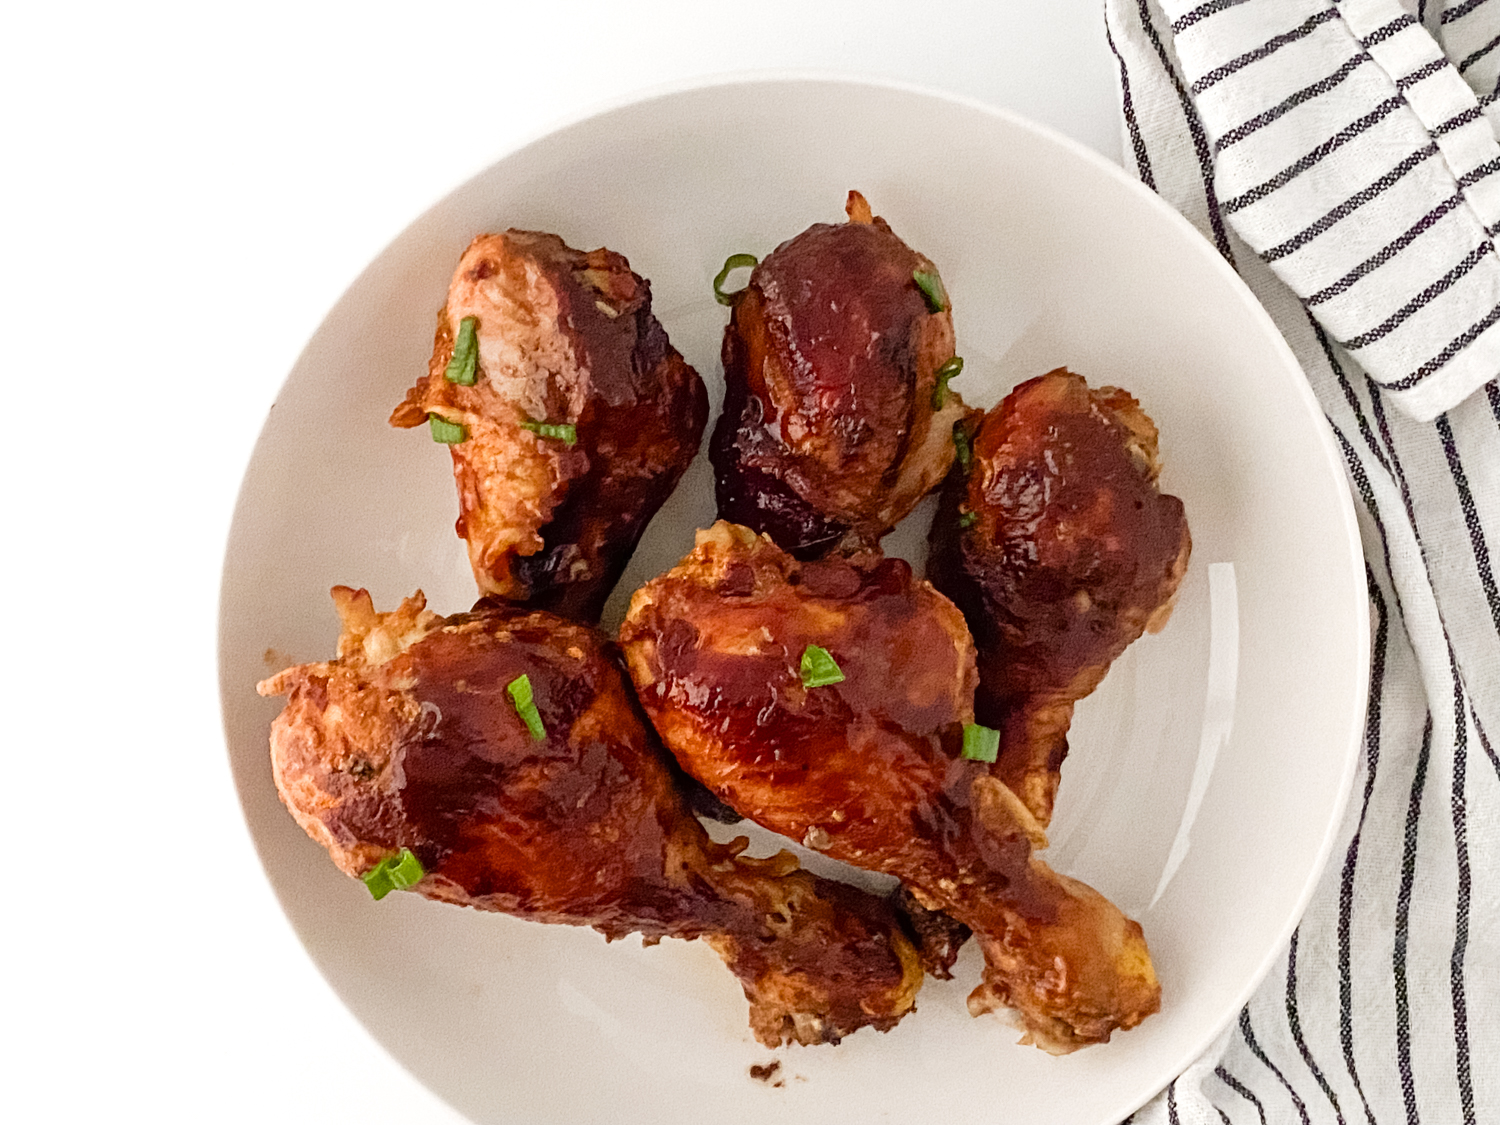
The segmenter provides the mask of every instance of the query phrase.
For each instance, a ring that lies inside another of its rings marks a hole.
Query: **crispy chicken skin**
[[[944,911],[973,930],[986,958],[983,982],[970,996],[970,1011],[1015,1008],[1031,1041],[1056,1054],[1106,1040],[1114,1029],[1132,1027],[1159,1006],[1159,988],[1140,927],[1092,889],[1052,872],[1035,854],[1046,838],[1025,807],[983,764],[961,758],[963,725],[970,721],[977,677],[970,634],[958,610],[900,560],[869,556],[802,563],[746,528],[722,522],[699,534],[696,547],[679,566],[636,592],[620,636],[646,714],[684,768],[745,816],[840,860],[900,877],[925,908]],[[799,669],[808,644],[826,648],[844,676],[843,682],[805,688]]]
[[[763,1044],[834,1042],[864,1025],[886,1030],[912,1009],[923,971],[892,910],[878,897],[803,872],[789,852],[761,861],[740,856],[745,840],[718,846],[684,807],[663,754],[639,714],[613,645],[595,630],[540,612],[495,607],[443,619],[425,610],[420,592],[391,613],[375,613],[367,592],[338,587],[333,592],[344,623],[336,661],[292,667],[259,685],[262,694],[290,697],[271,734],[273,772],[281,797],[295,818],[347,874],[359,876],[404,847],[416,854],[426,872],[413,889],[430,898],[539,921],[593,926],[610,939],[638,932],[651,944],[665,936],[706,940],[738,977],[751,1004],[751,1029]],[[522,673],[528,677],[545,736],[534,739],[506,690]]]
[[[955,469],[931,532],[928,575],[964,612],[977,644],[980,686],[975,705],[979,722],[1003,731],[995,773],[1044,825],[1050,821],[1075,703],[1095,689],[1114,660],[1143,633],[1164,627],[1189,560],[1190,538],[1182,502],[1158,489],[1157,428],[1132,396],[1111,386],[1092,391],[1081,376],[1059,369],[1022,384],[983,418],[972,440],[973,460],[967,476]]]
[[[944,478],[953,459],[952,426],[967,413],[957,394],[946,392],[940,409],[933,409],[939,369],[955,355],[950,311],[934,311],[914,277],[917,272],[936,276],[936,266],[900,240],[857,192],[850,192],[846,224],[817,224],[777,248],[753,270],[747,287],[738,294],[721,349],[726,383],[725,404],[710,445],[720,517],[765,533],[801,559],[841,547],[872,546]]]
[[[475,238],[460,260],[439,318],[429,371],[391,414],[392,426],[419,427],[433,414],[465,427],[466,439],[450,446],[460,510],[456,531],[467,543],[471,564],[480,592],[594,624],[647,524],[672,491],[698,449],[707,418],[707,393],[697,373],[683,360],[652,313],[649,283],[631,271],[626,258],[606,249],[575,251],[553,234],[512,230]],[[473,385],[462,385],[445,377],[463,319],[477,320],[478,361]],[[575,426],[576,443],[528,430],[522,423]]]

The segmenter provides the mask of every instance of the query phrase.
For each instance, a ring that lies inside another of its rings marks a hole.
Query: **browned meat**
[[[929,577],[962,609],[976,639],[981,686],[975,701],[979,721],[1003,732],[995,775],[1015,792],[1041,824],[1049,823],[1075,703],[1095,689],[1113,661],[1141,634],[1164,626],[1189,559],[1191,541],[1181,501],[1158,490],[1157,429],[1131,396],[1115,388],[1089,389],[1083,378],[1060,369],[1022,384],[984,418],[973,439],[973,461],[967,476],[956,470],[944,490],[944,502],[930,535]]]
[[[942,480],[953,460],[952,426],[967,413],[957,394],[939,388],[939,369],[955,356],[951,317],[934,264],[900,240],[857,192],[850,192],[847,224],[818,224],[778,247],[753,270],[747,287],[738,294],[722,346],[727,397],[710,445],[720,517],[764,532],[799,557],[811,557],[839,547],[872,546]],[[936,295],[925,296],[918,274]]]
[[[1018,799],[981,764],[960,757],[977,679],[973,645],[959,611],[900,560],[872,557],[800,563],[750,530],[721,522],[699,536],[696,548],[678,567],[636,592],[620,638],[646,713],[685,769],[743,815],[840,860],[901,877],[924,908],[945,911],[973,930],[987,960],[983,983],[969,998],[972,1012],[1003,1006],[1017,1009],[1031,1040],[1053,1052],[1067,1052],[1134,1025],[1159,1007],[1159,989],[1140,927],[1093,890],[1053,872],[1034,854],[1046,837]],[[814,675],[809,687],[801,667],[820,663],[809,645],[826,650],[843,679]]]
[[[952,979],[952,969],[963,946],[973,934],[970,928],[947,914],[924,906],[910,887],[902,884],[894,895],[894,905],[906,922],[908,932],[913,936],[918,954],[925,970],[938,979]]]
[[[547,614],[502,607],[442,618],[424,610],[420,593],[391,613],[375,613],[367,593],[340,587],[333,592],[345,624],[336,661],[292,667],[260,685],[261,693],[290,696],[270,736],[275,783],[294,817],[348,875],[360,876],[407,848],[426,870],[413,889],[430,898],[545,922],[590,925],[611,939],[638,932],[651,944],[665,936],[708,941],[738,978],[751,1005],[751,1028],[763,1044],[833,1042],[865,1025],[887,1030],[911,1009],[923,974],[915,953],[885,901],[801,870],[789,852],[762,861],[741,857],[744,839],[723,847],[709,839],[673,787],[666,759],[639,716],[614,647],[596,631]],[[509,686],[527,676],[541,736],[535,738]]]
[[[650,518],[670,494],[699,447],[707,416],[706,390],[696,372],[683,360],[652,313],[649,283],[631,271],[626,258],[605,248],[586,253],[570,249],[556,235],[515,230],[477,237],[460,259],[438,326],[429,371],[390,416],[393,426],[415,427],[435,416],[463,428],[447,434],[459,496],[458,533],[466,542],[480,592],[594,624]],[[471,372],[462,371],[464,322],[473,318],[475,357]],[[453,374],[473,385],[448,378],[457,343],[461,354]]]

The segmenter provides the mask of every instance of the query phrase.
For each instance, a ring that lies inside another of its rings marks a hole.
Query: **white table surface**
[[[428,204],[519,143],[604,104],[721,74],[790,69],[913,82],[1011,108],[1118,159],[1114,64],[1104,39],[1101,0],[762,0],[754,4],[492,0],[481,4],[11,5],[0,20],[0,355],[12,403],[2,457],[5,545],[0,566],[9,603],[3,726],[5,861],[0,1121],[27,1122],[459,1123],[462,1119],[397,1067],[345,1010],[306,957],[262,876],[229,774],[220,725],[215,653],[218,576],[239,478],[279,384],[328,308],[365,264]],[[620,1107],[618,1121],[649,1120],[648,1108]]]

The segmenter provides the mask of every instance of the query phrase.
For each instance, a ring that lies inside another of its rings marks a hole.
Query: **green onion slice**
[[[962,420],[954,424],[952,433],[958,462],[962,471],[967,473],[971,467],[973,455],[969,436]]]
[[[529,730],[534,740],[542,740],[545,736],[545,731],[540,714],[534,703],[532,687],[528,675],[523,674],[508,684],[506,689],[512,700],[518,714]]]
[[[423,878],[425,871],[417,857],[404,846],[399,853],[384,858],[373,868],[362,877],[374,900],[380,900],[393,890],[406,888],[415,884]]]
[[[747,253],[731,254],[713,280],[715,299],[722,305],[732,307],[745,289],[725,293],[722,287],[729,274],[737,269],[754,267],[758,265],[757,257]]]
[[[975,524],[979,518],[978,513],[974,511],[963,512],[959,519],[958,526],[962,529],[967,529]]]
[[[931,313],[940,313],[950,308],[949,299],[940,277],[936,271],[913,270],[913,279],[922,292]]]
[[[537,421],[528,418],[519,422],[522,428],[534,433],[543,438],[563,441],[567,446],[571,447],[575,445],[577,440],[575,423],[553,424]]]
[[[452,383],[468,386],[474,385],[475,381],[478,354],[476,333],[477,318],[470,316],[461,320],[452,355],[445,371],[445,378]]]
[[[842,682],[846,679],[837,663],[827,650],[819,646],[809,644],[805,649],[800,660],[800,673],[803,685],[807,688],[826,686]]]
[[[954,356],[939,368],[937,374],[937,382],[933,392],[932,405],[934,410],[942,410],[946,402],[948,386],[948,382],[962,372],[964,362],[961,357]]]
[[[979,724],[969,723],[963,726],[963,738],[962,757],[965,759],[991,763],[997,760],[1000,738],[1000,731]]]
[[[429,413],[428,418],[432,439],[436,442],[450,445],[464,442],[468,438],[466,427],[461,423],[451,422],[434,413]]]

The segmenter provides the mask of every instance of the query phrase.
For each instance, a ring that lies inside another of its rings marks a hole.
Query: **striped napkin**
[[[1374,649],[1363,759],[1341,835],[1311,907],[1263,986],[1216,1046],[1131,1119],[1143,1123],[1458,1123],[1500,1119],[1500,588],[1500,359],[1500,118],[1500,0],[1105,0],[1107,35],[1118,62],[1127,164],[1209,238],[1267,308],[1300,361],[1343,454],[1365,545]]]

